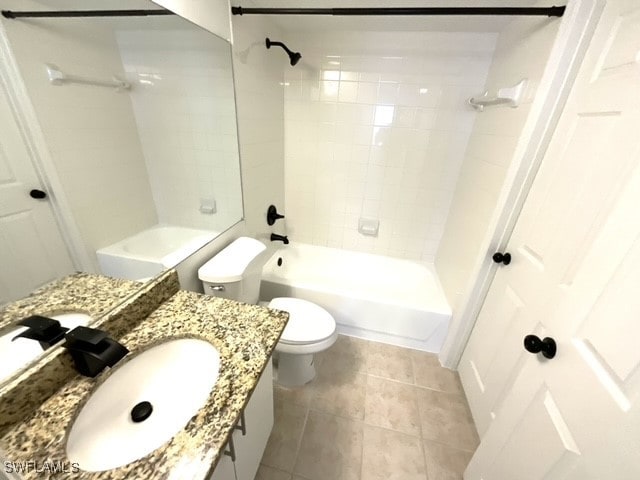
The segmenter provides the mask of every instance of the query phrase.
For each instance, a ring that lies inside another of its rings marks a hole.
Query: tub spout
[[[276,234],[272,233],[270,237],[270,240],[273,241],[282,241],[285,245],[288,244],[289,244],[289,240],[287,236],[283,236]]]

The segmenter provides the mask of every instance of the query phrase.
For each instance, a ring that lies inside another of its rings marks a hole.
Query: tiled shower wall
[[[475,273],[477,262],[487,254],[482,248],[486,235],[491,235],[490,226],[505,177],[513,161],[518,144],[529,140],[521,135],[525,124],[537,120],[529,117],[538,86],[544,73],[546,64],[561,21],[557,18],[541,18],[522,17],[512,20],[500,34],[485,88],[493,92],[500,87],[514,85],[524,78],[528,79],[528,86],[521,105],[517,108],[494,107],[485,109],[476,120],[462,166],[440,247],[435,262],[442,285],[455,315]]]
[[[158,216],[159,223],[206,229],[221,232],[242,218],[242,203],[230,45],[203,30],[147,30],[137,31],[121,31],[116,34],[127,77],[134,86],[130,93]],[[201,213],[200,205],[213,205],[214,201],[216,209],[215,213]]]
[[[233,16],[233,58],[239,133],[245,222],[248,235],[269,244],[269,235],[273,228],[267,225],[266,214],[269,204],[276,204],[281,211],[284,206],[284,106],[282,86],[283,80],[283,69],[287,66],[283,58],[270,56],[264,45],[264,38],[269,35],[280,36],[279,29],[268,16]]]
[[[286,36],[289,47],[303,54],[300,64],[285,69],[285,199],[287,232],[293,241],[432,262],[440,242],[460,167],[476,114],[465,102],[468,97],[479,94],[484,86],[495,45],[496,34],[454,33],[359,32],[355,34],[328,33]],[[362,216],[380,221],[377,237],[361,235],[357,223]]]

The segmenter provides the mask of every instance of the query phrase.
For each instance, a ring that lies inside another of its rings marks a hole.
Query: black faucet
[[[81,374],[90,377],[94,377],[100,373],[107,366],[111,367],[121,359],[129,352],[128,349],[116,341],[108,337],[108,333],[98,329],[94,329],[80,326],[72,330],[65,335],[66,341],[64,345],[69,351],[74,361],[77,371]]]
[[[63,339],[65,334],[69,329],[61,326],[59,321],[46,317],[35,315],[20,320],[17,324],[28,327],[25,331],[15,336],[12,341],[22,337],[38,341],[44,351]]]
[[[287,237],[288,236],[283,236],[276,234],[272,233],[270,237],[270,240],[273,241],[282,241],[285,245],[290,243]]]

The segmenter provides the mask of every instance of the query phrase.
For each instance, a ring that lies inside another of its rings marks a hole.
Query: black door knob
[[[285,218],[284,215],[278,214],[276,208],[273,204],[268,207],[267,216],[267,221],[268,225],[273,225],[277,219],[280,219]]]
[[[557,350],[557,346],[555,340],[550,337],[546,337],[541,340],[538,336],[534,335],[527,335],[524,339],[524,346],[527,351],[531,353],[536,354],[542,352],[543,356],[549,359],[554,358]]]
[[[38,189],[34,189],[29,192],[30,196],[35,199],[43,199],[47,197],[47,193],[41,190]]]
[[[510,253],[504,253],[496,252],[492,257],[492,258],[495,263],[501,263],[505,265],[509,265],[511,261],[511,257]]]

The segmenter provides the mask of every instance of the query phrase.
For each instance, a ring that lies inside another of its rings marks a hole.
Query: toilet
[[[285,311],[290,315],[289,321],[276,347],[276,381],[281,385],[290,387],[303,385],[315,378],[314,355],[331,347],[337,338],[336,322],[330,313],[321,307],[309,301],[288,297],[272,298],[267,307]],[[265,245],[259,241],[248,237],[239,237],[211,259],[198,270],[198,275],[203,284],[205,294],[226,298],[252,304],[258,304],[262,269],[269,256]]]

